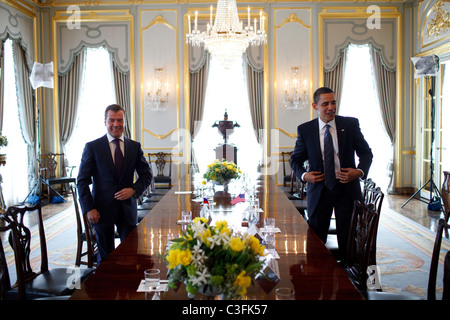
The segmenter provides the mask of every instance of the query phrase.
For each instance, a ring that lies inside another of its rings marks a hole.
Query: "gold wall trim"
[[[3,4],[4,3],[10,7],[15,9],[20,12],[29,17],[34,18],[36,17],[36,14],[34,6],[30,5],[26,2],[21,0],[13,0],[15,1],[9,0],[0,0]]]
[[[283,129],[279,128],[275,128],[278,130],[289,137],[295,139],[297,138],[297,133],[289,133]]]
[[[143,9],[139,11],[140,21],[142,21],[144,13],[153,12],[163,12],[174,13],[176,17],[177,25],[173,26],[166,20],[161,15],[157,15],[147,26],[139,28],[140,54],[140,74],[141,82],[140,87],[141,93],[141,138],[143,143],[146,143],[142,133],[145,132],[149,133],[158,139],[163,139],[166,137],[158,138],[158,136],[165,136],[155,134],[149,130],[144,128],[144,117],[145,99],[144,78],[143,65],[144,61],[143,46],[143,38],[144,40],[143,32],[155,25],[162,24],[175,31],[176,37],[176,67],[175,84],[176,108],[176,124],[177,128],[172,130],[168,135],[180,128],[180,112],[179,75],[179,46],[178,9]],[[180,142],[180,129],[179,132],[177,141]]]
[[[160,15],[158,15],[155,19],[150,22],[147,26],[141,29],[143,31],[153,26],[153,25],[162,24],[168,27],[173,30],[176,30],[176,27],[173,26],[166,20]]]
[[[166,134],[158,134],[154,133],[151,131],[147,129],[144,129],[144,132],[146,132],[150,134],[156,138],[161,140],[167,138],[169,136],[179,128],[175,128],[173,129],[169,132]]]
[[[289,15],[289,17],[284,20],[280,25],[276,26],[275,25],[275,29],[281,28],[282,27],[288,23],[293,22],[298,23],[302,25],[306,28],[310,29],[311,27],[311,26],[304,23],[302,19],[300,19],[296,16],[297,15],[293,13]],[[304,8],[299,8],[302,9]]]

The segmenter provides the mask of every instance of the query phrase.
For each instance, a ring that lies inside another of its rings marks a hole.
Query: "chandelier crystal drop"
[[[211,5],[210,12],[210,20],[207,26],[207,30],[202,32],[198,31],[198,11],[195,12],[194,23],[194,28],[191,32],[191,23],[190,14],[188,17],[189,31],[186,35],[186,39],[187,43],[193,46],[205,45],[205,49],[209,51],[214,59],[218,59],[225,68],[229,68],[233,62],[241,57],[249,45],[261,45],[267,43],[267,36],[264,29],[264,17],[261,10],[259,20],[259,30],[257,27],[257,18],[252,22],[250,18],[250,7],[248,8],[247,25],[243,28],[243,22],[239,20],[239,17],[235,0],[218,0],[215,20],[213,25],[213,10]]]

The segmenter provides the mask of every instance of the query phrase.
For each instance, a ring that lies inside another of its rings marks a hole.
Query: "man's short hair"
[[[126,117],[126,113],[124,109],[121,105],[115,104],[110,104],[105,110],[105,120],[107,119],[107,115],[108,111],[112,111],[116,113],[116,112],[123,111],[124,115],[124,117]]]
[[[331,89],[327,87],[321,87],[316,90],[313,95],[313,100],[316,105],[318,103],[320,99],[320,95],[323,94],[333,93],[335,92]]]

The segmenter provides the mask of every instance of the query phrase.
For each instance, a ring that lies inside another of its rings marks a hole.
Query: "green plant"
[[[9,144],[8,143],[7,137],[2,135],[0,131],[0,147],[5,147]]]

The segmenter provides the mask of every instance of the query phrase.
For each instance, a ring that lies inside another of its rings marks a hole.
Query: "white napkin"
[[[153,289],[146,287],[145,283],[145,279],[142,279],[138,287],[137,292],[159,292],[166,291],[168,287],[168,285],[167,280],[162,280],[160,281],[160,285],[158,289]]]

